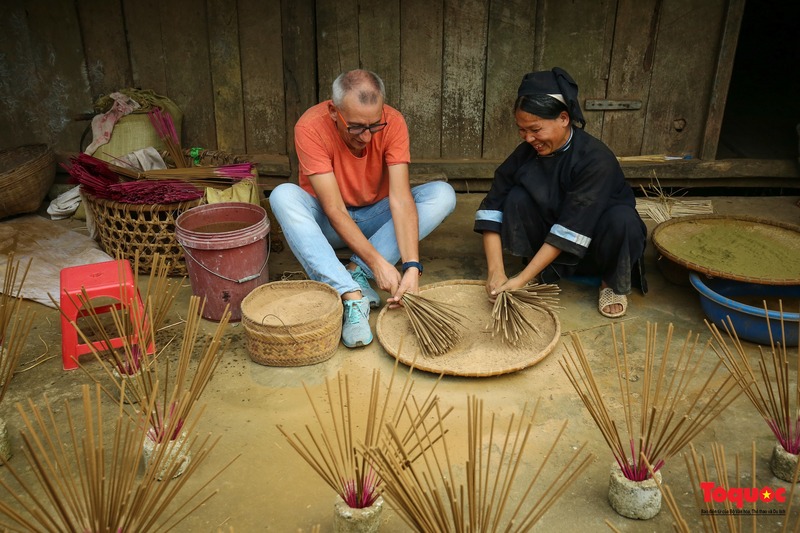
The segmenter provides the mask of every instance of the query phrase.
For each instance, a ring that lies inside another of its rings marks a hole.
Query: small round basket
[[[337,349],[341,335],[343,308],[339,294],[327,284],[309,280],[272,282],[258,287],[245,297],[241,304],[242,318],[246,336],[246,347],[251,359],[258,364],[285,367],[310,365],[322,362],[330,358]]]
[[[202,198],[190,201],[170,204],[128,204],[97,198],[85,193],[83,197],[95,222],[103,250],[113,257],[122,257],[133,262],[137,249],[139,253],[139,273],[149,274],[154,257],[156,253],[163,257],[170,266],[169,275],[186,276],[187,272],[182,250],[175,236],[175,221],[180,214],[202,203]]]
[[[54,151],[44,143],[36,145],[27,145],[9,149],[0,150],[0,219],[19,214],[34,212],[39,208],[54,180],[56,171],[56,163]]]

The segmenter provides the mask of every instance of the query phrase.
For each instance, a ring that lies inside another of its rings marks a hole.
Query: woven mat
[[[534,310],[527,311],[531,319],[537,323],[542,333],[541,337],[534,333],[513,347],[506,344],[499,338],[493,338],[490,325],[492,304],[488,301],[484,287],[485,281],[469,280],[453,280],[424,286],[419,289],[422,295],[436,300],[454,304],[468,319],[463,321],[464,331],[461,341],[448,353],[440,356],[426,356],[422,354],[404,310],[384,307],[377,318],[376,335],[385,350],[404,364],[429,372],[468,377],[484,377],[510,373],[535,365],[552,352],[559,340],[561,332],[560,323],[554,313],[544,313]]]
[[[691,270],[726,279],[769,285],[800,285],[800,227],[779,222],[749,217],[712,215],[699,215],[670,220],[658,225],[653,232],[653,242],[657,250],[668,259]]]

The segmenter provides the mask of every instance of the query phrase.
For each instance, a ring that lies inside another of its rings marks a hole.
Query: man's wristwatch
[[[410,268],[417,268],[418,270],[419,275],[421,276],[423,272],[423,267],[421,263],[416,261],[407,261],[409,262],[404,262],[402,265],[402,271],[404,275],[406,271],[406,270]]]

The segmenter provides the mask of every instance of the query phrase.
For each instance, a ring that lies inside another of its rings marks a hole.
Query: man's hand
[[[401,276],[399,272],[396,268],[381,257],[373,264],[368,264],[373,273],[375,281],[379,288],[393,295],[401,283]]]
[[[397,290],[392,293],[392,297],[387,299],[390,309],[399,307],[403,296],[407,292],[414,294],[419,293],[419,272],[414,268],[407,270],[402,276],[402,278]]]

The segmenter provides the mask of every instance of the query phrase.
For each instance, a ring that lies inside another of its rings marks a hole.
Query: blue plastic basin
[[[763,345],[770,345],[770,329],[774,342],[782,342],[787,346],[797,346],[800,323],[800,313],[787,311],[787,306],[792,305],[789,300],[796,301],[800,296],[800,285],[783,286],[765,285],[714,278],[703,279],[695,272],[691,272],[689,277],[692,285],[699,293],[702,308],[707,317],[720,328],[729,316],[739,338]],[[753,306],[734,300],[738,297],[780,298],[784,299],[784,310],[783,317],[785,340],[781,331],[780,312],[770,309],[766,315],[764,309]],[[769,316],[769,329],[766,317]]]

